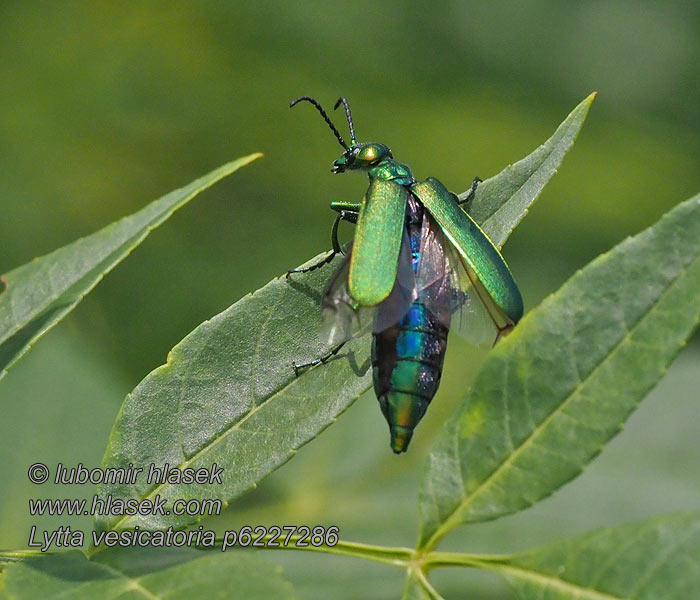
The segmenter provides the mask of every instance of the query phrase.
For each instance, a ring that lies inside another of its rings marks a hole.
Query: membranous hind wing
[[[458,205],[455,198],[437,179],[429,178],[426,181],[414,184],[411,189],[437,223],[444,236],[451,243],[442,245],[453,248],[457,256],[450,260],[448,250],[446,255],[455,268],[454,262],[461,263],[461,268],[451,269],[463,281],[454,287],[462,289],[468,287],[467,293],[484,305],[500,334],[507,332],[519,321],[523,313],[523,302],[518,288],[501,254],[482,230]]]
[[[376,306],[365,306],[356,301],[349,292],[348,277],[355,245],[350,245],[343,260],[331,279],[323,296],[321,309],[322,329],[321,339],[329,345],[337,345],[352,338],[360,336],[371,331],[379,332],[397,323],[405,316],[416,297],[416,284],[411,262],[411,251],[408,237],[404,231],[401,243],[396,276],[393,287],[387,298]]]
[[[491,347],[498,337],[500,325],[491,317],[491,311],[486,307],[478,281],[469,276],[467,268],[435,220],[425,210],[421,232],[420,257],[416,275],[417,298],[435,317],[444,326],[457,333],[472,345],[486,349]]]

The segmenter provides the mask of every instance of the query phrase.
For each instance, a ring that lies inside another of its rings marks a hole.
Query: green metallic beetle
[[[337,353],[346,341],[371,329],[373,333],[372,358],[374,389],[390,429],[392,451],[398,454],[406,451],[414,429],[425,413],[438,388],[443,367],[448,331],[457,324],[469,340],[481,334],[481,328],[475,326],[474,314],[484,316],[491,326],[490,345],[512,329],[523,315],[523,303],[519,290],[500,252],[482,230],[460,206],[472,198],[479,180],[475,178],[468,197],[462,202],[434,177],[418,183],[407,166],[394,160],[389,147],[379,143],[357,143],[349,104],[342,96],[334,107],[344,106],[351,136],[351,145],[347,144],[320,104],[313,98],[305,96],[292,101],[291,107],[304,100],[314,105],[346,151],[333,163],[332,173],[341,173],[350,170],[366,171],[369,177],[369,187],[362,202],[331,202],[331,208],[339,213],[332,230],[333,251],[321,261],[307,268],[290,270],[288,274],[310,271],[330,262],[341,249],[337,236],[340,219],[357,224],[354,239],[339,268],[331,279],[322,301],[322,316],[328,343],[336,346],[328,354],[310,362],[293,366],[295,370],[324,363]]]

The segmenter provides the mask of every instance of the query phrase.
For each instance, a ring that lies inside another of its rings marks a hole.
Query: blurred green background
[[[197,324],[327,247],[332,215],[329,200],[361,198],[366,182],[359,176],[332,177],[328,170],[341,149],[312,107],[286,108],[292,97],[311,94],[330,108],[341,93],[350,99],[360,140],[385,141],[419,178],[435,175],[457,193],[466,189],[474,176],[490,177],[543,142],[576,104],[594,89],[600,92],[577,144],[504,250],[530,309],[596,255],[656,221],[666,210],[700,190],[700,4],[684,2],[538,1],[524,2],[369,3],[279,2],[1,3],[0,14],[0,273],[89,233],[235,157],[261,150],[266,157],[231,177],[175,215],[99,285],[93,293],[0,382],[0,548],[25,547],[30,525],[78,524],[89,528],[89,520],[31,518],[26,511],[29,496],[92,496],[93,489],[32,487],[25,474],[31,462],[98,465],[122,398]],[[218,525],[337,523],[344,539],[411,546],[416,536],[416,490],[431,437],[464,391],[478,363],[458,351],[450,353],[444,382],[407,455],[397,458],[389,451],[385,424],[372,395],[364,395],[342,419],[218,519]],[[518,516],[452,533],[444,547],[476,551],[508,551],[604,525],[700,504],[700,478],[697,413],[700,351],[692,342],[622,433],[581,477],[551,498]],[[350,559],[268,551],[305,598],[395,598],[400,591],[401,571]],[[465,571],[439,571],[433,577],[447,598],[509,598],[506,588],[492,577]]]

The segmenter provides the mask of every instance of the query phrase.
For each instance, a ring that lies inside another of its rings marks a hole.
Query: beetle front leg
[[[355,224],[357,220],[357,213],[346,210],[341,210],[336,218],[332,227],[331,234],[332,249],[330,253],[318,262],[309,267],[289,269],[286,275],[287,280],[292,273],[304,273],[312,271],[330,263],[337,254],[344,254],[338,239],[338,227],[341,219]]]
[[[299,370],[315,366],[319,364],[324,364],[339,352],[346,343],[346,340],[334,348],[328,353],[324,355],[317,359],[304,363],[296,364],[296,362],[292,362],[292,366],[294,370],[295,376],[299,376]]]
[[[334,252],[346,255],[340,244],[338,238],[338,227],[341,220],[343,220],[355,224],[357,221],[358,213],[351,211],[341,210],[332,227],[331,238],[332,245]]]
[[[292,273],[306,273],[317,269],[331,262],[336,255],[336,254],[343,253],[338,241],[337,236],[338,225],[343,215],[339,214],[336,218],[333,225],[331,233],[332,250],[329,254],[318,262],[308,267],[291,269],[287,271],[286,278],[288,279]]]
[[[470,189],[464,199],[458,199],[457,202],[459,205],[463,205],[468,204],[473,200],[478,184],[484,181],[480,177],[476,176],[471,185]]]

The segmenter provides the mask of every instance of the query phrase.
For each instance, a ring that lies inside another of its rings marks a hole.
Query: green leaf
[[[557,170],[565,155],[573,144],[585,120],[592,102],[596,96],[596,91],[577,105],[548,140],[527,157],[509,166],[496,176],[485,181],[478,186],[474,197],[469,206],[468,212],[479,223],[496,246],[501,247],[512,231],[527,213],[530,206]],[[461,200],[467,197],[467,192],[460,195]]]
[[[112,224],[87,237],[83,238],[11,271],[3,277],[0,296],[0,379],[7,373],[7,369],[27,351],[35,341],[71,311],[80,301],[111,269],[128,255],[150,232],[191,199],[218,181],[261,156],[261,154],[252,154],[222,166],[201,178],[154,201],[138,212]]]
[[[526,508],[576,476],[618,430],[636,406],[661,377],[700,318],[700,195],[677,206],[653,226],[592,262],[526,317],[513,332],[489,355],[464,403],[446,423],[430,455],[420,495],[421,546],[431,549],[444,534],[460,523],[490,520]]]
[[[306,370],[296,378],[290,363],[315,359],[328,350],[319,346],[319,304],[329,276],[333,273],[337,260],[329,267],[274,280],[195,329],[170,352],[167,363],[149,374],[125,400],[112,432],[102,466],[111,467],[168,463],[172,467],[208,467],[214,463],[225,468],[222,486],[194,486],[170,484],[149,485],[143,476],[134,486],[106,485],[99,491],[120,498],[154,498],[159,495],[171,501],[181,497],[217,498],[227,502],[239,496],[288,459],[302,446],[335,420],[371,383],[368,336],[346,344],[339,356],[322,366]],[[97,520],[99,528],[160,527],[191,524],[195,517],[168,515],[141,515]],[[525,187],[536,195],[540,188],[527,188],[527,182],[539,172],[551,177],[552,171],[540,171],[545,165],[538,148],[535,161],[524,160],[527,166],[496,176],[495,180],[511,179],[514,191]],[[490,222],[489,205],[494,213],[504,207],[503,183],[492,187],[496,192],[492,202],[488,185],[480,201],[481,221],[488,235],[500,221]],[[581,115],[577,115],[568,137],[559,137],[556,155],[560,161],[582,123]],[[527,208],[518,194],[519,209],[507,213],[513,227]]]
[[[523,600],[568,600],[572,598],[579,600],[680,600],[700,598],[700,512],[662,516],[640,522],[613,527],[562,541],[524,553],[505,557],[481,565],[504,576]]]
[[[160,598],[177,599],[234,597],[265,600],[271,598],[290,600],[294,597],[290,584],[284,581],[277,570],[251,554],[236,552],[203,552],[186,548],[133,548],[103,550],[89,559],[80,551],[71,551],[23,561],[10,565],[3,574],[4,592],[14,600],[24,600],[66,598],[81,600],[128,598]]]
[[[225,469],[221,485],[149,485],[144,475],[133,485],[110,485],[101,487],[100,493],[123,498],[165,497],[172,501],[177,498],[218,498],[226,501],[255,486],[256,482],[293,455],[295,450],[335,420],[340,413],[370,385],[369,365],[353,358],[352,353],[366,354],[367,339],[352,341],[340,356],[352,360],[336,360],[297,378],[291,363],[321,355],[318,339],[318,307],[327,274],[320,270],[289,280],[278,278],[198,327],[170,351],[167,363],[149,374],[125,400],[111,434],[103,465],[107,467],[167,463],[172,467],[208,467],[214,463]],[[195,519],[186,515],[139,515],[97,521],[101,528],[145,527],[156,528],[190,523]]]

